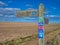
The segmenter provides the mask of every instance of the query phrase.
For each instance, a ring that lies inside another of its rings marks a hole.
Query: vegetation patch
[[[23,37],[21,37],[17,39],[12,39],[14,40],[7,41],[0,43],[0,45],[26,45],[28,41],[29,41],[36,38],[36,34],[34,35]]]

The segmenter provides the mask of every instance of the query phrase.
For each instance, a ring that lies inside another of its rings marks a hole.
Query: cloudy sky
[[[45,13],[46,17],[60,17],[60,0],[0,0],[0,13],[2,9],[3,11],[3,9],[9,11],[21,10],[34,9],[38,9],[40,3],[43,3],[45,8]],[[3,15],[1,14],[0,14],[1,17]],[[8,11],[8,13],[9,13],[9,12]],[[14,13],[14,12],[13,11],[13,13]]]
[[[0,0],[0,8],[5,8],[9,10],[13,10],[13,8],[16,8],[14,10],[20,10],[33,9],[38,9],[39,4],[42,3],[44,4],[46,10],[46,14],[47,16],[50,15],[56,15],[60,16],[60,0]]]

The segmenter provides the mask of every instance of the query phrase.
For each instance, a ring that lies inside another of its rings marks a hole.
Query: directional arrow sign
[[[42,30],[45,28],[42,26],[38,26],[39,29]]]
[[[42,30],[38,29],[38,33],[44,33],[44,30]]]
[[[44,26],[44,23],[43,22],[39,22],[38,25],[39,26]]]
[[[44,38],[44,33],[39,32],[38,34],[38,38]]]

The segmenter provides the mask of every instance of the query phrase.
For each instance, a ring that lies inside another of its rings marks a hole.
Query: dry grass
[[[37,30],[38,28],[36,23],[0,23],[0,41],[10,40],[14,38],[27,36],[30,35],[37,33]]]
[[[0,42],[5,42],[6,43],[6,42],[9,42],[6,45],[10,44],[9,45],[13,45],[13,44],[11,44],[12,42],[16,41],[16,45],[17,45],[17,43],[20,45],[37,45],[38,44],[38,38],[37,38],[37,35],[36,35],[36,38],[34,38],[34,39],[33,38],[31,39],[31,37],[33,37],[32,35],[37,34],[37,31],[38,31],[38,26],[37,23],[6,23],[6,22],[5,23],[0,23]],[[52,42],[51,40],[53,39],[53,41],[56,35],[58,35],[60,33],[60,24],[48,24],[48,25],[46,25],[44,27],[45,28],[45,44],[46,42],[51,41]],[[24,43],[23,44],[19,44],[21,37],[23,37],[24,41],[23,41]],[[28,38],[25,38],[26,36],[28,36]],[[26,41],[26,39],[29,39]],[[31,37],[29,37],[30,35]],[[18,37],[20,37],[18,38]],[[27,42],[25,43],[25,42]],[[33,39],[33,40],[32,39]],[[14,41],[13,41],[14,40]],[[1,43],[0,44],[1,44]]]
[[[49,24],[51,25],[46,25],[45,28],[45,42],[47,42],[49,40],[53,39],[54,37],[60,33],[60,25],[58,24],[51,24],[53,25]]]

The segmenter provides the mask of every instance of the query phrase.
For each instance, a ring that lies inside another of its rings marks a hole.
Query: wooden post
[[[40,26],[37,26],[41,28],[42,29],[37,30],[41,32],[38,32],[39,41],[39,45],[44,45],[44,7],[43,4],[40,4],[39,7],[39,21],[37,21],[41,24],[37,24]],[[42,27],[43,27],[43,28],[42,28]]]

